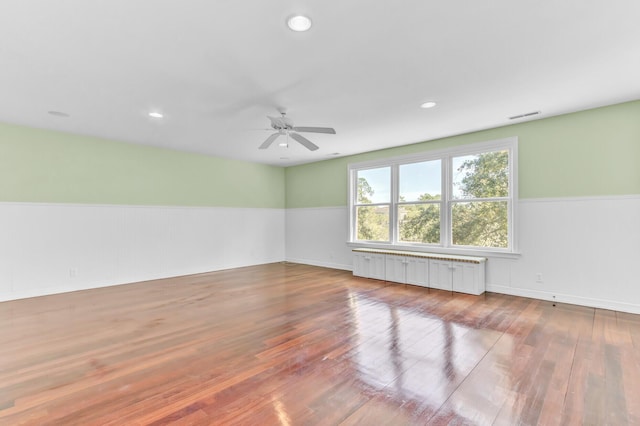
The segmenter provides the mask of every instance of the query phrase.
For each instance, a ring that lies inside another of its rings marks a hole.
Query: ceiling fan
[[[271,122],[271,127],[277,131],[277,132],[271,135],[260,145],[259,149],[267,149],[279,136],[284,135],[289,136],[310,150],[313,151],[317,150],[319,147],[306,138],[297,133],[300,132],[319,133],[332,134],[336,134],[336,132],[333,128],[321,127],[301,127],[295,126],[293,122],[288,118],[286,117],[284,112],[281,112],[281,117],[268,117]]]

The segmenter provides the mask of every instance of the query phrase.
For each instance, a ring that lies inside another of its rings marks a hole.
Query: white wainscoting
[[[0,203],[0,301],[190,274],[282,261],[285,257],[285,209],[275,209],[90,205],[22,203]]]
[[[640,195],[634,196],[537,199],[520,200],[519,205],[519,258],[511,259],[488,256],[486,275],[487,291],[523,296],[635,313],[640,313],[640,269],[634,269],[640,262]],[[289,209],[286,214],[286,257],[288,261],[347,269],[351,269],[352,259],[351,251],[346,245],[348,230],[348,209],[344,207]],[[536,274],[541,274],[543,282],[538,282]]]
[[[286,261],[347,270],[352,270],[353,265],[351,249],[345,245],[348,238],[348,209],[344,207],[328,207],[324,208],[310,208],[286,209]]]
[[[24,203],[0,203],[0,301],[104,286],[288,260],[294,262],[348,270],[352,269],[352,252],[346,244],[348,231],[348,209],[343,207],[290,209],[267,209],[112,206]],[[636,313],[640,313],[640,275],[635,268],[640,259],[640,196],[520,200],[519,205],[520,220],[518,224],[521,257],[514,259],[488,257],[486,273],[487,290],[496,292]],[[538,273],[542,274],[542,283],[535,280]]]

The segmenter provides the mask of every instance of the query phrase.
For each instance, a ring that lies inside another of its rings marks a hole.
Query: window
[[[499,248],[508,248],[509,162],[509,155],[508,150],[503,150],[471,155],[452,157],[452,197],[451,204],[452,246],[465,246]]]
[[[442,187],[441,180],[441,160],[436,160],[399,165],[399,193],[397,206],[398,212],[398,240],[402,242],[436,244],[440,243],[440,221]]]
[[[391,167],[383,167],[374,169],[362,170],[356,170],[357,193],[357,197],[355,201],[356,237],[359,240],[372,241],[390,241],[390,226],[391,188]]]
[[[355,243],[393,245],[429,249],[437,248],[449,251],[475,250],[512,252],[516,250],[514,230],[515,213],[514,202],[517,198],[516,172],[517,152],[517,138],[511,138],[504,140],[470,145],[420,154],[349,165],[350,240]]]

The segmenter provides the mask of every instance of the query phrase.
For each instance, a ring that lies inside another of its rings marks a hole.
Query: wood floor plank
[[[289,263],[278,263],[0,303],[0,425],[187,425],[298,425],[374,425],[515,425],[640,424],[640,316],[489,293],[477,296],[353,277],[350,272]]]

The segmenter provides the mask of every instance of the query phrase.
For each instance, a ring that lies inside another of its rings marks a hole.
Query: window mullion
[[[357,213],[356,213],[358,209],[357,205],[358,201],[358,177],[358,170],[349,168],[349,203],[351,204],[351,208],[349,210],[349,241],[356,241],[358,232],[357,229]]]
[[[442,159],[442,194],[441,217],[441,245],[444,247],[450,247],[452,239],[451,236],[451,204],[450,202],[452,190],[451,191],[452,180],[451,163],[452,159],[449,155]]]
[[[397,221],[398,217],[398,210],[399,190],[399,167],[397,164],[393,164],[391,170],[391,203],[389,211],[390,217],[390,240],[392,244],[397,244],[398,240],[398,225]]]

